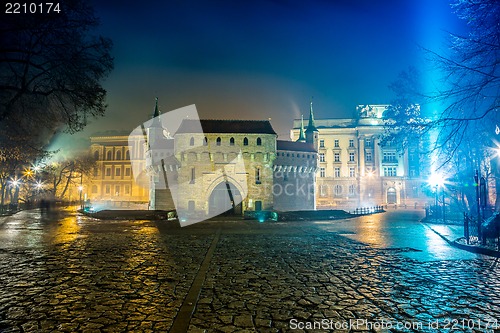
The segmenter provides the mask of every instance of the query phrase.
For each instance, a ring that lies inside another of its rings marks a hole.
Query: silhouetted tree
[[[103,116],[105,109],[105,91],[99,82],[113,69],[113,60],[110,53],[112,43],[109,39],[91,35],[90,31],[97,26],[98,22],[91,8],[82,0],[60,0],[60,13],[28,15],[3,15],[0,24],[0,143],[29,133],[34,148],[43,144],[43,141],[55,131],[63,129],[69,132],[79,131],[86,125],[87,117]]]

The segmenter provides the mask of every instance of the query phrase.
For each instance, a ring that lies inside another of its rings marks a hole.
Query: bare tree
[[[91,8],[87,6],[83,0],[65,0],[60,3],[60,13],[29,15],[4,15],[0,23],[0,142],[4,142],[12,138],[29,132],[33,146],[40,146],[46,138],[62,128],[70,132],[81,130],[86,124],[87,118],[104,115],[106,92],[99,83],[113,69],[113,60],[110,54],[111,40],[98,36],[91,36],[90,31],[97,26],[98,22]]]

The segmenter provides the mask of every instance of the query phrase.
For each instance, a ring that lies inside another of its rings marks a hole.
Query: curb
[[[473,246],[459,243],[456,239],[455,241],[451,242],[449,242],[451,245],[463,250],[470,252],[486,255],[498,258],[500,258],[500,252],[498,251],[486,248]]]
[[[500,258],[500,251],[494,250],[487,248],[479,247],[470,245],[462,244],[458,242],[457,241],[462,238],[457,239],[452,241],[447,238],[430,226],[425,220],[423,220],[419,221],[424,224],[435,233],[452,246],[457,248],[463,250],[474,253],[481,254],[498,258]]]

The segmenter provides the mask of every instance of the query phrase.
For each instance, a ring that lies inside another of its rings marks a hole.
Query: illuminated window
[[[335,167],[334,170],[334,177],[338,178],[339,177],[341,176],[340,171],[340,167]]]

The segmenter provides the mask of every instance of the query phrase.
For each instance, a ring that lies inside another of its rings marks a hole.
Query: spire
[[[154,112],[152,118],[152,122],[151,127],[163,127],[161,126],[160,117],[159,119],[160,114],[158,106],[158,97],[156,97],[155,100],[155,107]]]
[[[308,125],[306,131],[306,132],[317,131],[317,129],[315,125],[313,111],[313,103],[311,99],[310,106],[310,111]]]
[[[158,97],[156,97],[155,100],[155,107],[154,111],[153,118],[158,117],[160,115],[158,107]]]
[[[301,115],[301,124],[300,128],[299,137],[297,141],[298,142],[305,142],[306,140],[306,138],[304,132],[304,128],[303,115]]]

